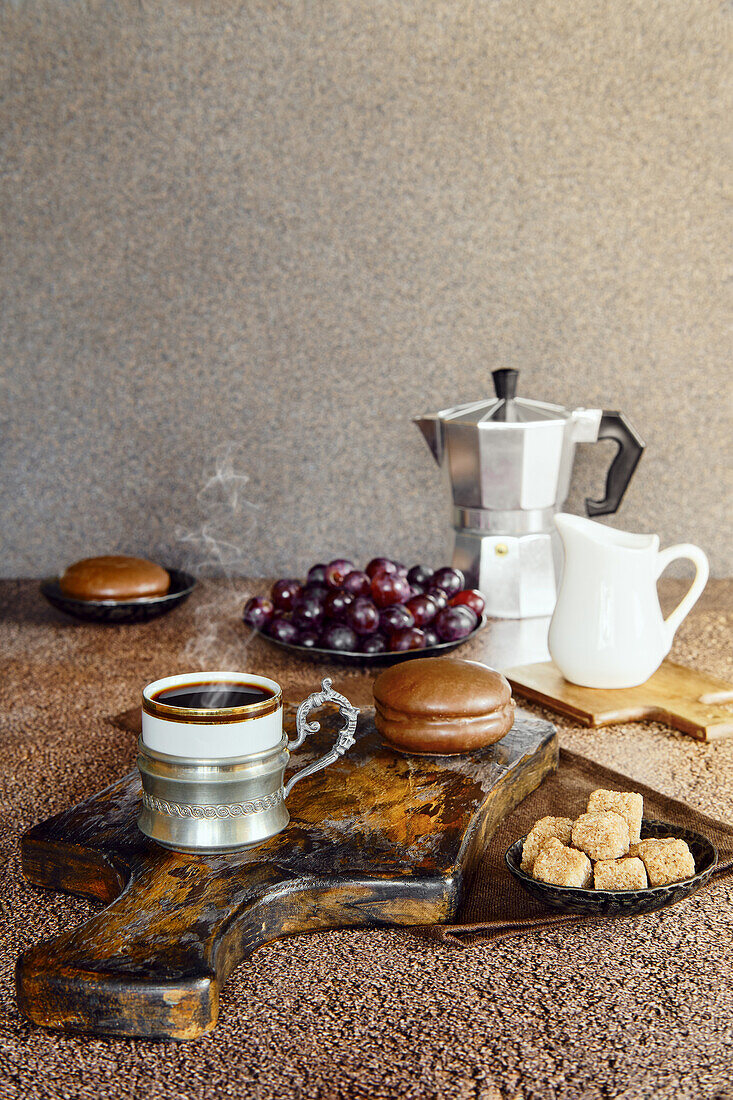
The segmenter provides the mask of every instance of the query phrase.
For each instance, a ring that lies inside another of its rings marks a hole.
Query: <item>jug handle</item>
[[[664,624],[667,641],[670,647],[677,630],[699,598],[707,582],[709,574],[709,564],[707,556],[702,549],[692,544],[680,544],[664,549],[658,553],[656,575],[657,579],[668,565],[673,561],[680,559],[687,559],[692,561],[696,568],[695,576],[689,590],[678,605],[665,620]]]
[[[621,412],[604,410],[601,416],[597,439],[612,439],[618,443],[618,450],[612,461],[607,475],[604,500],[598,501],[587,498],[585,502],[588,517],[614,513],[618,508],[646,444]]]
[[[356,727],[359,710],[351,705],[346,697],[333,690],[331,680],[327,678],[322,681],[322,691],[312,694],[299,705],[296,716],[296,738],[288,743],[288,748],[291,752],[301,746],[309,734],[318,732],[320,725],[317,721],[307,722],[307,716],[312,709],[316,709],[328,702],[336,704],[340,713],[346,720],[346,725],[339,731],[336,742],[331,751],[292,775],[284,789],[284,798],[287,798],[294,784],[305,777],[309,776],[333,763],[355,744],[354,732]]]

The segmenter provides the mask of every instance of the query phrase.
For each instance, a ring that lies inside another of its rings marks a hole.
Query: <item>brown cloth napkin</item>
[[[655,790],[572,752],[561,750],[558,770],[529,795],[502,824],[489,843],[456,923],[426,926],[409,929],[420,936],[455,944],[469,945],[474,943],[497,941],[542,928],[603,920],[608,918],[561,914],[547,907],[526,893],[509,872],[504,862],[504,853],[514,841],[528,832],[536,820],[545,816],[564,816],[575,817],[585,810],[588,794],[598,788],[640,792],[644,799],[644,816],[689,828],[706,836],[718,848],[719,862],[709,882],[713,882],[733,872],[733,828]]]

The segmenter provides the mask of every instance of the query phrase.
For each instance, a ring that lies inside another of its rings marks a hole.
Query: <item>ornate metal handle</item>
[[[322,690],[312,694],[299,705],[296,717],[296,738],[287,745],[291,752],[300,747],[308,735],[319,731],[320,723],[316,721],[308,722],[307,717],[311,710],[319,708],[329,701],[337,704],[340,713],[346,720],[346,724],[339,732],[336,743],[330,752],[303,768],[291,777],[284,789],[284,797],[287,798],[294,784],[298,781],[330,765],[346,752],[355,742],[354,733],[356,727],[359,710],[351,705],[345,697],[332,689],[332,681],[327,678],[322,681]]]

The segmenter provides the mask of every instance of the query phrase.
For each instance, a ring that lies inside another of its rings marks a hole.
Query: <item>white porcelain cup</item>
[[[219,760],[252,755],[277,746],[283,738],[283,707],[281,686],[270,678],[239,672],[218,671],[182,674],[163,678],[149,684],[143,690],[142,719],[142,744],[155,752],[174,757],[197,760]],[[167,705],[158,698],[161,693],[177,687],[223,683],[256,686],[268,693],[268,699],[244,706],[200,709]]]

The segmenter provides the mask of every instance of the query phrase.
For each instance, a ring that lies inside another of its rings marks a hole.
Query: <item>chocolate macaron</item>
[[[453,755],[477,750],[497,742],[511,729],[514,719],[514,704],[511,697],[511,688],[504,676],[483,664],[451,657],[415,659],[394,665],[381,673],[374,683],[375,723],[378,730],[387,741],[404,752],[435,755]]]
[[[154,597],[166,594],[170,587],[170,574],[160,566],[145,559],[119,555],[108,555],[81,560],[68,567],[59,580],[59,586],[65,595],[81,601],[119,600],[117,601]]]

